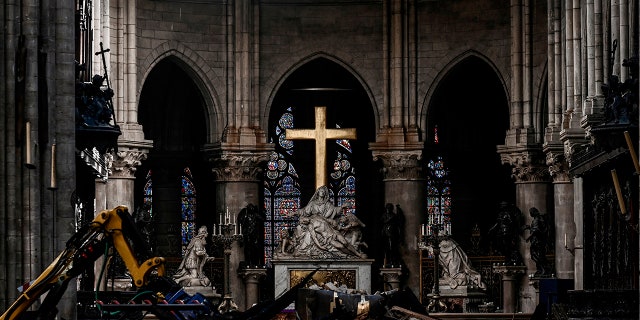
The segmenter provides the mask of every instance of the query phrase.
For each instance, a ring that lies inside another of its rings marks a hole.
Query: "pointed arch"
[[[174,41],[167,41],[156,47],[144,60],[138,68],[138,73],[142,75],[138,80],[138,85],[137,100],[140,101],[140,96],[142,93],[143,85],[146,81],[149,75],[156,65],[165,59],[168,59],[177,65],[187,74],[188,74],[200,91],[204,101],[205,108],[204,112],[206,119],[207,129],[207,143],[218,141],[222,134],[224,127],[224,119],[217,115],[222,114],[220,99],[218,94],[212,84],[217,83],[224,83],[214,69],[209,66],[204,59],[191,49],[180,42]]]
[[[365,92],[372,107],[371,110],[374,114],[375,127],[378,128],[380,121],[380,111],[377,105],[372,91],[359,73],[348,64],[334,55],[329,54],[325,52],[316,52],[301,59],[296,63],[285,70],[282,70],[279,78],[269,80],[274,84],[266,87],[273,88],[269,94],[265,108],[261,109],[260,122],[262,128],[267,128],[272,106],[277,93],[279,92],[285,82],[296,70],[317,59],[326,59],[337,64],[352,75],[359,83]]]
[[[451,194],[450,205],[444,206],[452,211],[449,219],[440,219],[447,223],[451,223],[451,233],[461,245],[471,245],[470,239],[456,238],[464,234],[470,234],[476,226],[482,230],[488,229],[487,223],[494,220],[499,201],[515,201],[515,187],[508,168],[503,165],[496,146],[504,144],[509,126],[509,101],[504,78],[500,76],[497,68],[486,58],[474,51],[469,51],[450,62],[438,76],[429,91],[422,112],[426,140],[423,158],[428,160],[441,158],[449,169]],[[437,128],[439,144],[432,143],[434,136]],[[437,163],[424,163],[427,171]],[[442,210],[441,206],[432,206],[436,212]],[[487,188],[487,181],[492,181],[492,188]],[[487,208],[479,211],[478,208]]]
[[[447,75],[462,62],[471,58],[476,58],[485,63],[494,73],[498,79],[507,98],[510,97],[509,88],[507,82],[497,66],[489,58],[478,51],[474,50],[468,50],[455,57],[440,70],[432,82],[431,86],[428,89],[422,102],[422,105],[420,109],[420,116],[421,126],[423,129],[423,134],[428,134],[428,119],[429,107],[433,98],[434,94],[437,90],[438,86]],[[427,142],[429,137],[424,137]]]
[[[357,138],[349,140],[341,139],[319,143],[326,143],[327,171],[327,186],[335,206],[347,202],[353,205],[346,211],[351,214],[356,214],[365,225],[374,220],[375,201],[382,201],[380,197],[372,196],[371,190],[380,185],[372,182],[376,175],[375,170],[368,144],[375,139],[375,117],[371,105],[371,94],[345,65],[318,55],[286,73],[286,79],[282,79],[269,101],[270,108],[264,111],[268,114],[262,117],[268,120],[264,125],[267,129],[269,141],[275,143],[275,149],[270,158],[265,169],[263,200],[267,217],[265,224],[265,257],[268,264],[276,245],[279,241],[283,228],[296,226],[297,221],[289,219],[281,212],[295,211],[310,199],[315,190],[315,160],[314,143],[308,141],[286,140],[286,128],[315,128],[314,106],[326,106],[326,127],[356,128]]]

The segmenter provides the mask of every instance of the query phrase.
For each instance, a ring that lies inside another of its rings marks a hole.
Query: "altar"
[[[274,269],[274,277],[275,281],[274,285],[275,297],[278,297],[289,289],[297,284],[307,275],[314,270],[319,269],[308,283],[308,286],[316,285],[322,287],[326,284],[331,283],[337,287],[341,287],[369,294],[371,293],[371,267],[374,259],[356,259],[334,260],[330,261],[324,260],[300,259],[274,259],[272,262]]]

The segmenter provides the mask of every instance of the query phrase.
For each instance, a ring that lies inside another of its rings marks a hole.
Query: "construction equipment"
[[[0,320],[9,320],[20,319],[39,298],[46,294],[38,310],[29,312],[29,318],[46,319],[54,319],[58,311],[56,306],[67,288],[69,281],[81,274],[85,270],[92,269],[95,261],[111,247],[115,248],[129,271],[135,285],[139,292],[144,293],[138,296],[140,303],[139,310],[148,309],[160,318],[176,318],[175,311],[172,317],[171,311],[182,309],[198,309],[204,312],[208,311],[203,305],[195,306],[204,302],[201,298],[191,306],[180,303],[173,306],[164,299],[169,291],[180,289],[170,278],[164,277],[164,267],[165,259],[161,257],[151,257],[140,264],[132,245],[140,251],[145,247],[126,206],[118,206],[113,209],[100,212],[90,224],[83,227],[66,243],[66,247],[57,257],[21,294],[11,306],[0,316]],[[136,301],[129,301],[127,308],[135,308]]]

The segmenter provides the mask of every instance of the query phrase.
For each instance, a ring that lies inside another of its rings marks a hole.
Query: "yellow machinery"
[[[152,272],[159,277],[164,276],[164,265],[165,259],[161,257],[153,257],[139,264],[129,242],[140,243],[138,235],[126,206],[118,206],[113,209],[101,211],[91,223],[80,230],[67,242],[65,250],[45,269],[1,316],[0,320],[12,320],[20,318],[37,299],[47,292],[47,295],[38,311],[38,318],[50,319],[55,317],[57,311],[56,306],[71,279],[79,275],[88,268],[92,268],[95,260],[103,254],[107,245],[112,245],[122,258],[132,277],[134,285],[139,288],[149,283]]]

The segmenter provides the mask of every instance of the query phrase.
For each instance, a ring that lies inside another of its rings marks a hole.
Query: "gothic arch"
[[[167,41],[158,46],[150,52],[139,67],[137,72],[143,76],[138,77],[138,88],[137,97],[139,101],[143,86],[150,73],[157,64],[164,59],[169,59],[184,70],[191,78],[199,89],[202,94],[205,104],[205,113],[207,129],[207,142],[211,143],[220,139],[224,126],[222,118],[215,116],[221,114],[220,105],[220,99],[218,94],[212,86],[213,80],[220,78],[212,68],[197,53],[180,42],[174,41]]]
[[[496,66],[483,56],[474,51],[469,51],[450,62],[435,79],[425,99],[421,113],[425,137],[424,159],[430,159],[442,155],[451,175],[451,201],[453,237],[464,246],[470,247],[469,239],[455,238],[463,234],[469,234],[476,226],[482,231],[486,232],[495,218],[499,202],[504,201],[515,202],[515,189],[509,169],[503,165],[496,146],[504,144],[509,124],[509,101],[505,82],[497,70]],[[438,143],[434,142],[436,125],[439,139]],[[491,187],[487,185],[492,180]]]
[[[376,101],[370,87],[366,83],[359,73],[354,70],[351,66],[340,59],[339,58],[324,52],[317,52],[302,59],[287,69],[280,70],[281,77],[272,79],[266,82],[274,82],[273,86],[268,85],[264,88],[272,88],[267,99],[265,108],[262,109],[261,119],[260,123],[262,128],[267,128],[272,105],[276,95],[280,90],[283,84],[289,77],[292,74],[301,67],[310,62],[317,59],[324,58],[339,65],[354,77],[360,84],[362,88],[366,93],[372,107],[371,111],[374,115],[375,127],[377,128],[380,121],[379,110],[376,104]]]
[[[470,58],[477,58],[486,63],[494,72],[498,78],[507,97],[510,97],[509,88],[499,68],[486,56],[475,50],[468,50],[455,57],[445,65],[442,68],[434,78],[424,97],[420,111],[421,128],[423,128],[424,139],[427,139],[428,129],[428,117],[429,107],[434,94],[437,90],[440,83],[450,72],[453,69],[462,62]]]

